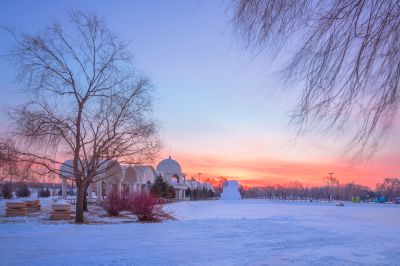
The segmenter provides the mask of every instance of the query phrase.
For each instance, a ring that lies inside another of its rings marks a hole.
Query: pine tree
[[[51,195],[49,188],[48,187],[45,189],[43,188],[38,192],[38,196],[41,197],[50,197]]]
[[[175,196],[175,191],[173,187],[166,182],[162,176],[157,176],[155,179],[154,183],[151,186],[150,191],[154,194],[160,197],[165,198],[174,198]]]
[[[16,192],[16,196],[19,197],[28,197],[32,194],[31,193],[27,185],[25,184],[23,184]]]
[[[188,198],[191,198],[192,196],[192,191],[189,187],[185,192],[185,196]]]
[[[1,193],[3,198],[8,199],[12,198],[12,196],[11,185],[9,183],[5,183],[2,188],[2,189]]]

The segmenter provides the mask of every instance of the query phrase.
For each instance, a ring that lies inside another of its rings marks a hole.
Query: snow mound
[[[71,204],[63,199],[59,199],[55,201],[55,204],[60,204],[58,205],[64,204],[65,205],[69,205]]]
[[[11,199],[13,200],[9,200],[8,202],[13,203],[21,203],[25,202],[21,199]]]
[[[226,181],[224,184],[223,191],[221,195],[221,199],[224,200],[240,200],[241,198],[241,196],[239,192],[239,185],[238,181],[230,180],[231,181]]]

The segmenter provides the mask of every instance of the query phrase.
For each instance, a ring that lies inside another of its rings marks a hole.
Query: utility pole
[[[11,154],[10,156],[10,151],[11,150],[7,149],[7,157],[8,167],[9,173],[8,173],[10,176],[10,183],[9,188],[11,196],[12,198],[12,186],[13,170],[12,168],[13,166],[10,158]]]
[[[332,172],[329,172],[328,175],[327,182],[329,197],[329,202],[331,202],[331,193],[332,195],[331,187],[333,184],[333,175],[336,173]]]
[[[200,173],[196,173],[198,174],[198,181],[201,181],[201,177],[202,173],[198,172]]]

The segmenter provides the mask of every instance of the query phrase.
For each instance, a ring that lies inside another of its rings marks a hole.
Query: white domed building
[[[173,186],[175,190],[175,194],[177,199],[184,199],[185,197],[185,192],[188,187],[186,183],[186,176],[183,174],[182,169],[179,163],[171,158],[171,156],[168,157],[170,158],[162,160],[158,165],[157,164],[156,171],[157,175],[162,176],[166,182]]]
[[[114,160],[102,161],[97,174],[88,188],[88,198],[104,199],[112,190],[128,192],[133,192],[149,191],[152,183],[154,183],[156,176],[160,176],[175,189],[175,197],[182,200],[186,198],[186,190],[200,190],[202,189],[213,190],[212,184],[201,182],[194,180],[186,180],[186,176],[182,171],[180,164],[169,156],[169,158],[162,160],[155,169],[151,166],[147,165],[138,165],[134,166],[128,165],[123,165]],[[74,180],[72,164],[72,160],[66,160],[60,168],[60,177],[62,180],[62,196],[66,199],[68,187],[67,180]]]
[[[100,161],[100,166],[97,171],[98,174],[93,178],[92,182],[88,188],[88,198],[90,199],[94,198],[103,199],[113,190],[121,192],[133,192],[150,191],[150,185],[155,182],[156,173],[153,167],[148,165],[140,165],[136,166],[126,165],[122,165],[113,159],[108,161]],[[74,177],[72,164],[73,160],[67,160],[62,165],[60,169],[60,177],[62,180],[62,194],[63,198],[66,198],[68,189],[67,180],[74,180]]]

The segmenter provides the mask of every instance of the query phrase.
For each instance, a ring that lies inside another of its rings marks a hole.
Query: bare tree
[[[396,198],[396,197],[400,197],[400,179],[392,178],[387,178],[381,183],[377,184],[376,188],[378,193],[386,197],[387,200],[395,202]]]
[[[333,196],[336,191],[336,197],[338,200],[338,196],[339,180],[333,177],[333,173],[329,173],[329,176],[326,177],[326,185],[325,189],[329,202],[331,202],[332,198],[332,194]]]
[[[353,183],[353,182],[341,185],[340,186],[339,181],[332,176],[328,176],[326,180],[327,184],[322,186],[315,186],[311,187],[303,186],[300,182],[295,181],[282,185],[277,184],[272,186],[248,188],[245,188],[243,192],[245,198],[261,198],[287,200],[330,200],[334,197],[336,200],[351,201],[354,197],[358,197],[363,201],[370,201],[375,200],[376,196],[382,195],[391,201],[396,201],[396,196],[400,195],[400,179],[385,179],[383,183],[377,185],[376,191],[372,191],[369,187]]]
[[[5,180],[7,176],[6,172],[7,166],[8,161],[7,154],[6,150],[4,149],[5,147],[4,145],[0,145],[0,183],[1,183]],[[0,140],[2,144],[4,141],[4,140]]]
[[[9,182],[10,186],[10,190],[11,189],[12,183],[14,178],[18,176],[18,171],[17,156],[15,152],[14,153],[15,146],[14,142],[10,139],[6,138],[2,138],[1,140],[0,138],[0,169],[1,171],[0,182]]]
[[[275,55],[290,40],[292,45],[298,43],[297,50],[284,71],[284,77],[291,81],[299,82],[304,85],[298,105],[291,120],[298,128],[298,134],[310,127],[319,126],[332,132],[332,128],[338,133],[356,126],[356,133],[351,143],[357,149],[358,155],[372,154],[377,147],[382,136],[388,129],[398,113],[399,101],[400,55],[399,43],[400,31],[400,3],[396,0],[336,0],[332,1],[316,0],[283,0],[279,1],[259,0],[233,0],[231,7],[234,24],[240,37],[244,39],[248,47],[262,51],[273,50]],[[352,121],[351,126],[346,122]]]
[[[72,176],[77,188],[76,223],[84,223],[84,202],[87,189],[91,182],[98,178],[100,170],[107,160],[118,160],[123,162],[138,163],[152,160],[160,148],[156,124],[151,118],[152,98],[150,82],[134,68],[131,55],[128,51],[126,43],[120,41],[106,26],[103,20],[92,14],[87,14],[77,11],[70,11],[68,25],[55,23],[34,34],[17,34],[10,29],[16,43],[15,47],[10,53],[11,62],[15,65],[19,78],[23,83],[28,100],[26,104],[11,111],[10,115],[15,123],[13,135],[18,139],[17,151],[19,160],[32,162],[45,167],[52,173],[58,174],[62,162],[61,158],[72,158]]]

